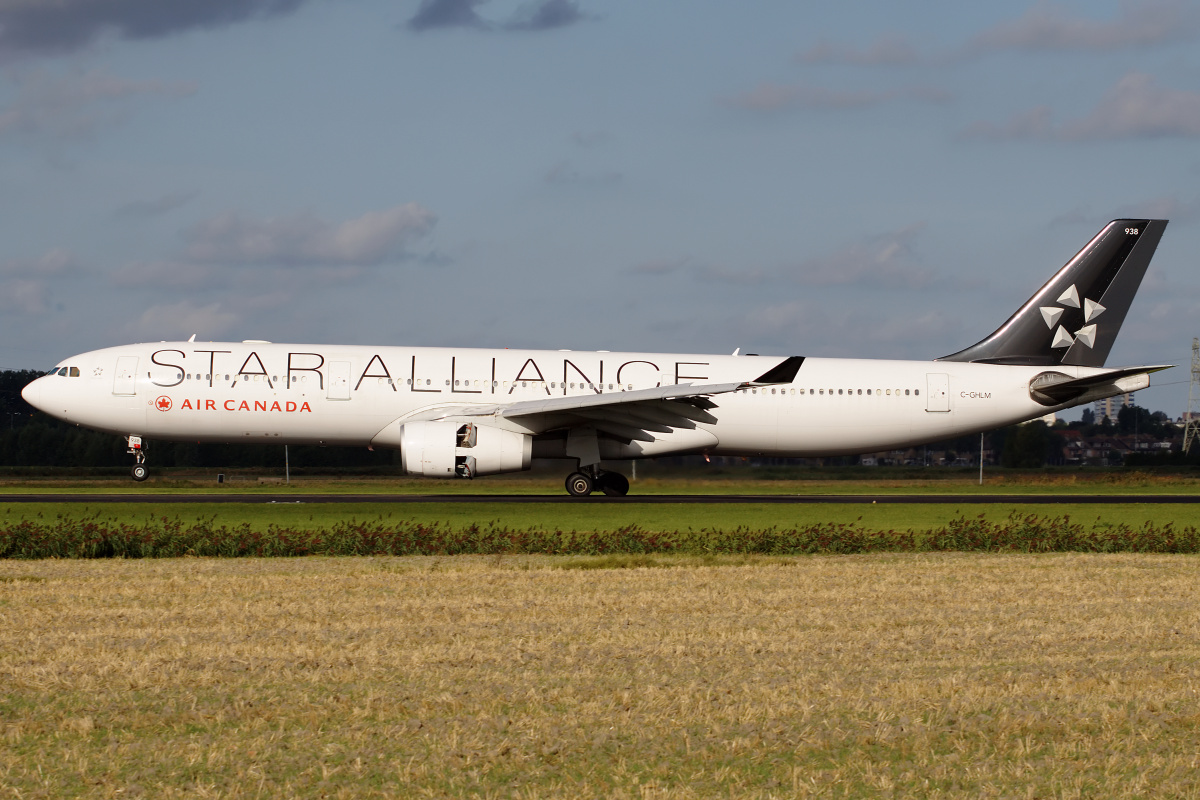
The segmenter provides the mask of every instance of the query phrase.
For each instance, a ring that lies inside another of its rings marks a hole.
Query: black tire
[[[131,470],[131,475],[134,481],[141,482],[147,480],[148,476],[148,470],[144,464],[135,464]]]
[[[627,496],[629,489],[629,483],[627,478],[623,474],[616,472],[606,472],[600,476],[597,482],[600,490],[607,496]]]
[[[595,483],[591,477],[581,472],[576,472],[569,475],[566,480],[566,488],[569,494],[579,497],[591,495],[595,488]]]

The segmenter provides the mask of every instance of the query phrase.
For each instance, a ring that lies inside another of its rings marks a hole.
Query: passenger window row
[[[836,395],[847,396],[845,395],[872,396],[919,396],[919,389],[880,389],[836,389]],[[799,395],[835,395],[834,388],[824,389],[809,388],[799,390]],[[797,394],[797,389],[771,388],[769,394],[789,394],[793,395]],[[747,393],[768,395],[767,387],[738,390],[743,394]]]

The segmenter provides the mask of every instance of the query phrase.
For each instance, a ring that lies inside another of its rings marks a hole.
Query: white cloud
[[[42,314],[49,310],[51,301],[51,293],[45,281],[26,278],[19,278],[0,282],[0,312],[22,315]]]
[[[887,33],[863,48],[823,40],[795,56],[795,62],[806,65],[847,65],[888,67],[945,64],[1005,51],[1034,52],[1105,52],[1143,48],[1200,39],[1200,16],[1194,4],[1180,0],[1123,0],[1114,18],[1101,20],[1073,15],[1069,9],[1051,2],[1038,2],[1018,17],[987,28],[952,50],[938,55],[923,55],[904,34]]]
[[[1178,137],[1193,138],[1200,137],[1200,92],[1172,89],[1158,86],[1153,76],[1135,72],[1127,75],[1106,91],[1093,110],[1083,117],[1055,125],[1052,111],[1048,106],[1040,106],[1018,113],[1006,122],[998,123],[983,121],[974,123],[962,131],[960,138],[1000,140],[1047,139],[1066,141],[1082,141]]]
[[[761,343],[775,349],[784,349],[816,356],[839,356],[885,358],[934,358],[960,349],[972,334],[964,331],[958,316],[931,302],[929,310],[918,311],[918,315],[877,313],[865,317],[859,314],[831,313],[824,306],[802,300],[792,300],[754,308],[740,320],[730,320],[729,325],[745,340]],[[803,350],[796,349],[802,343]]]
[[[162,339],[183,338],[197,333],[203,338],[218,338],[223,334],[232,331],[240,316],[217,302],[198,306],[188,299],[174,303],[151,305],[125,327],[128,336],[147,339]]]
[[[1153,77],[1143,73],[1130,73],[1106,92],[1095,109],[1086,117],[1064,124],[1060,131],[1060,138],[1071,140],[1145,138],[1176,136],[1193,137],[1200,136],[1200,92],[1169,89],[1157,86]]]
[[[720,100],[721,104],[731,107],[756,112],[774,112],[798,109],[825,110],[839,110],[871,107],[895,100],[940,103],[947,102],[953,98],[950,93],[937,88],[916,86],[896,89],[878,90],[835,90],[801,84],[780,84],[765,82],[751,90]]]
[[[72,252],[63,248],[54,248],[37,258],[18,258],[0,262],[0,278],[7,278],[0,282],[0,312],[22,315],[44,314],[52,308],[52,283],[54,279],[77,270],[78,266]]]
[[[0,263],[0,274],[21,276],[30,278],[54,276],[65,273],[76,267],[76,262],[72,252],[63,248],[53,248],[37,259],[14,259]]]
[[[1112,214],[1113,218],[1134,218],[1167,219],[1177,222],[1190,221],[1200,216],[1200,197],[1189,201],[1181,200],[1176,194],[1154,198],[1130,205],[1120,207]]]
[[[575,168],[570,161],[560,161],[552,166],[546,173],[545,178],[547,183],[559,185],[588,185],[605,186],[620,183],[623,177],[621,173],[614,170],[592,171],[581,171]]]
[[[181,207],[195,199],[199,193],[194,191],[172,193],[149,200],[135,200],[124,204],[116,210],[115,215],[120,217],[139,218],[157,217]]]
[[[181,261],[140,261],[127,263],[116,270],[111,277],[113,283],[117,286],[128,288],[167,289],[194,289],[214,287],[217,268],[208,265],[194,264]]]
[[[912,242],[924,227],[924,223],[918,223],[899,230],[882,234],[846,246],[826,256],[805,261],[789,273],[792,279],[807,286],[829,286],[855,284],[897,288],[922,288],[932,283],[937,274],[932,270],[921,266],[913,253]]]
[[[862,49],[823,41],[796,56],[796,61],[805,64],[836,64],[878,66],[898,66],[919,63],[922,59],[907,38],[898,34],[885,34],[867,47]]]
[[[204,263],[293,266],[300,265],[375,265],[404,257],[406,245],[430,232],[436,223],[436,216],[416,203],[411,203],[380,211],[369,212],[360,217],[334,225],[309,212],[265,220],[253,220],[231,211],[194,225],[186,234],[188,242],[186,252],[187,260]]]
[[[978,121],[970,125],[960,133],[960,138],[967,139],[996,140],[1031,139],[1051,138],[1054,134],[1053,113],[1049,106],[1043,105],[1019,112],[1003,123],[995,123],[987,121]]]
[[[640,263],[628,269],[628,273],[647,275],[666,275],[676,273],[690,264],[690,257],[678,257],[680,258],[658,259]]]
[[[129,114],[136,99],[148,96],[181,97],[192,94],[197,90],[193,84],[129,80],[117,77],[102,69],[74,70],[62,75],[39,69],[9,73],[17,91],[15,99],[0,110],[0,134],[21,134],[39,138],[68,139],[90,136],[100,129],[120,122]]]
[[[1058,5],[1043,2],[1032,7],[1016,20],[999,24],[975,36],[966,46],[965,52],[972,54],[1003,50],[1040,51],[1059,51],[1070,50],[1105,51],[1152,46],[1172,42],[1193,40],[1200,31],[1200,22],[1194,9],[1179,0],[1127,0],[1121,3],[1116,19],[1098,20],[1074,16]]]

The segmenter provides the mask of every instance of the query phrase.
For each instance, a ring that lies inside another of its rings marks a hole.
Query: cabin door
[[[114,379],[113,395],[131,396],[136,394],[136,373],[138,361],[138,356],[120,356],[117,361]]]
[[[949,400],[948,374],[932,373],[927,375],[927,412],[950,412]]]
[[[350,361],[334,361],[329,363],[329,371],[327,387],[327,399],[332,400],[350,400],[351,365]]]

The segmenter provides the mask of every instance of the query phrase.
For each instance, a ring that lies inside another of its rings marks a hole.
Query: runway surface
[[[948,504],[968,505],[999,504],[1200,504],[1200,495],[1155,495],[989,494],[824,495],[634,495],[623,497],[593,496],[582,498],[565,495],[419,494],[241,494],[232,493],[182,494],[98,494],[0,494],[0,504],[19,503],[106,504],[110,503],[279,504],[381,503],[394,504],[451,503],[523,503],[556,504],[569,503],[630,504]]]

